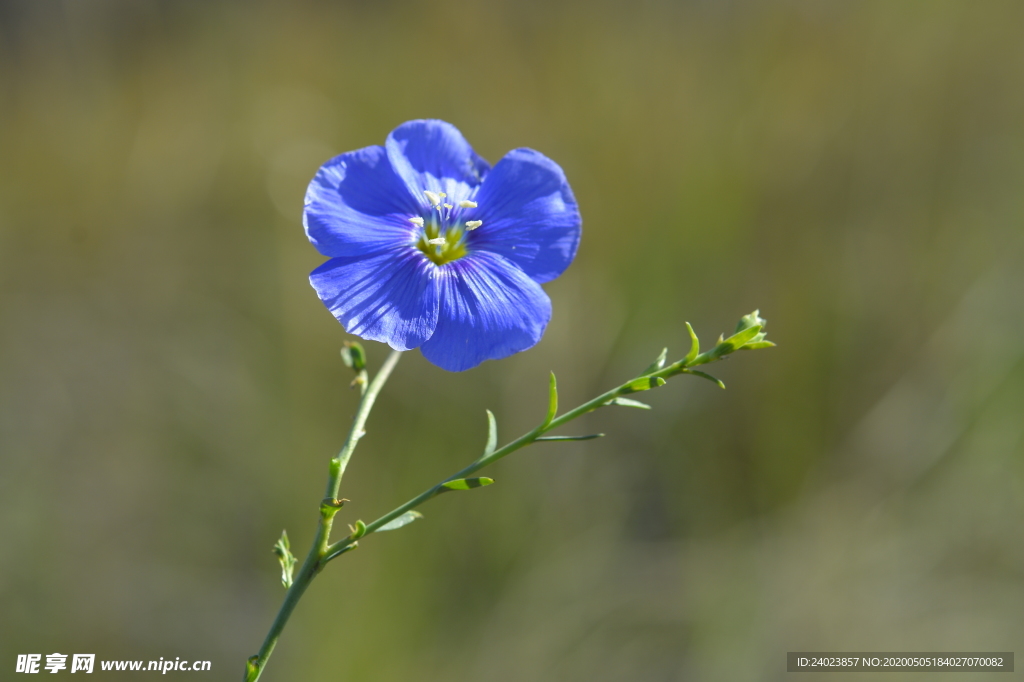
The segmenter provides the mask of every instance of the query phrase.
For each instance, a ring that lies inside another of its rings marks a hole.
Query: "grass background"
[[[543,414],[548,370],[558,374],[564,406],[574,405],[636,373],[666,345],[677,358],[687,351],[686,319],[708,343],[759,307],[779,348],[736,357],[718,371],[730,390],[685,376],[648,396],[654,411],[604,410],[571,430],[608,432],[600,442],[535,446],[493,467],[496,486],[431,502],[424,520],[398,533],[371,538],[319,577],[294,616],[263,680],[451,681],[780,680],[787,650],[1013,651],[1024,633],[1024,229],[1024,6],[1014,2],[639,1],[201,2],[24,0],[0,2],[0,662],[10,672],[17,653],[96,653],[99,659],[208,658],[214,679],[236,679],[263,636],[283,595],[270,546],[286,526],[299,553],[309,546],[328,460],[341,444],[356,401],[337,351],[346,336],[307,285],[307,273],[322,261],[301,233],[302,195],[318,165],[335,153],[377,143],[405,119],[435,117],[453,122],[491,163],[516,146],[537,148],[564,167],[585,218],[577,262],[549,290],[555,317],[538,348],[463,374],[447,374],[408,352],[380,400],[343,485],[343,523],[376,517],[477,456],[492,408],[503,441],[533,426]]]

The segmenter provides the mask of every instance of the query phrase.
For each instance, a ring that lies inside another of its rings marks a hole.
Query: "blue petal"
[[[469,247],[501,254],[519,266],[534,281],[541,283],[555,279],[565,270],[575,257],[581,234],[581,219],[575,199],[562,170],[557,164],[538,152],[530,149],[517,149],[510,152],[496,164],[481,186],[475,199],[479,207],[463,214],[465,218],[482,220],[483,226],[469,233],[467,241]]]
[[[385,246],[413,242],[415,228],[408,219],[423,214],[418,201],[413,199],[401,178],[393,170],[383,147],[373,146],[340,155],[325,163],[310,183],[306,194],[303,221],[307,236],[320,253],[327,256],[353,256],[377,250]]]
[[[438,317],[438,286],[436,266],[415,248],[402,247],[356,256],[335,257],[311,272],[310,281],[320,298],[349,333],[368,339],[386,343],[396,350],[408,350],[424,343],[434,331]]]
[[[501,256],[484,252],[476,252],[438,268],[440,296],[440,309],[434,334],[422,347],[423,354],[429,361],[445,370],[460,371],[469,369],[488,359],[499,359],[530,348],[539,341],[551,316],[551,302],[538,284],[525,275],[520,268]]]
[[[470,198],[473,189],[479,184],[490,169],[489,164],[475,152],[459,131],[451,124],[438,120],[414,120],[403,124],[390,133],[386,142],[387,154],[394,169],[403,179],[412,195],[425,207],[429,205],[424,195],[424,190],[447,193],[449,204]]]

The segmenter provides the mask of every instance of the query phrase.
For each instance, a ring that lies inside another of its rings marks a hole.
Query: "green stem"
[[[523,435],[487,456],[480,459],[429,488],[405,503],[366,525],[366,532],[362,535],[368,535],[408,511],[412,510],[437,495],[444,484],[450,481],[467,477],[502,458],[537,441],[539,437],[585,414],[610,404],[614,398],[636,392],[636,383],[643,379],[657,380],[683,373],[689,365],[685,359],[661,369],[642,375],[606,392]],[[324,563],[330,561],[351,548],[357,539],[348,537],[327,547]]]
[[[364,391],[350,430],[348,437],[337,457],[338,463],[338,472],[335,477],[332,466],[332,474],[327,490],[327,497],[337,497],[341,480],[350,458],[358,442],[365,434],[364,426],[378,394],[387,380],[401,356],[401,351],[393,350],[383,364],[374,379]]]
[[[337,499],[342,477],[357,443],[365,434],[364,426],[378,394],[389,377],[401,355],[401,351],[392,351],[372,381],[367,385],[365,372],[361,372],[357,380],[362,390],[362,396],[346,440],[338,455],[331,460],[329,478],[326,490],[326,498],[320,506],[320,519],[315,539],[276,616],[258,654],[248,659],[245,682],[256,682],[262,673],[292,612],[311,582],[327,563],[329,550],[328,544],[334,516],[342,504]],[[354,548],[358,544],[352,539],[344,549]],[[332,552],[332,558],[342,552]]]
[[[358,546],[358,539],[375,531],[406,512],[419,506],[439,493],[446,482],[467,477],[502,458],[537,441],[541,436],[585,414],[610,404],[615,398],[662,385],[662,379],[682,373],[691,373],[687,368],[697,364],[715,362],[721,358],[703,356],[691,361],[684,359],[656,371],[649,372],[622,384],[571,410],[558,417],[551,418],[529,432],[478,460],[365,526],[365,533],[354,533],[336,543],[328,544],[333,517],[341,503],[336,499],[344,470],[358,441],[364,434],[363,427],[377,395],[397,362],[400,352],[393,351],[373,380],[365,390],[347,439],[338,456],[332,460],[326,498],[321,505],[321,519],[315,541],[285,599],[258,654],[249,659],[245,682],[256,682],[275,646],[280,635],[297,603],[313,579],[329,561]],[[365,375],[361,384],[365,387]]]

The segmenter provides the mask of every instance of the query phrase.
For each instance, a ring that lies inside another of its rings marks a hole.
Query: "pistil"
[[[447,193],[424,190],[424,195],[430,204],[430,215],[409,218],[410,222],[420,228],[420,236],[416,247],[436,264],[443,265],[466,255],[467,251],[464,241],[466,232],[479,228],[482,224],[481,220],[460,221],[460,209],[477,208],[477,201],[463,200],[453,203],[446,202]]]

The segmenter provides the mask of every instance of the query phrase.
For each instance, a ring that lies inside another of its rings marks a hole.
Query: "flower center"
[[[477,204],[472,201],[460,201],[457,206],[443,201],[448,197],[444,192],[436,193],[427,190],[424,193],[431,204],[431,210],[427,218],[416,216],[409,220],[422,230],[415,246],[437,265],[443,265],[467,255],[468,251],[465,242],[466,233],[481,226],[482,222],[478,220],[462,221],[462,210],[476,208]]]

